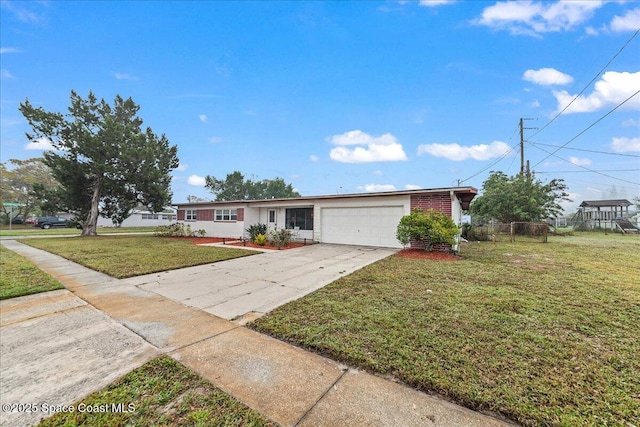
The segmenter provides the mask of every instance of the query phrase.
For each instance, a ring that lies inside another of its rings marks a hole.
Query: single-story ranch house
[[[457,225],[461,223],[462,211],[468,209],[471,201],[477,193],[477,189],[470,187],[456,187],[452,188],[427,189],[353,194],[346,194],[277,199],[177,204],[177,221],[190,226],[191,230],[205,230],[207,236],[236,238],[247,237],[246,228],[257,223],[267,224],[270,230],[284,228],[295,230],[295,239],[308,239],[316,242],[360,245],[398,248],[403,246],[396,240],[396,232],[400,219],[415,209],[436,209],[448,214]]]

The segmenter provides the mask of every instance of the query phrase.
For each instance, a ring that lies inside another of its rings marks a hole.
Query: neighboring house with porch
[[[314,196],[283,199],[251,200],[177,204],[177,220],[195,230],[205,229],[207,236],[236,238],[247,237],[245,229],[254,224],[260,223],[267,224],[270,230],[284,228],[293,230],[297,239],[305,239],[317,242],[387,247],[403,247],[396,239],[396,230],[401,218],[417,208],[425,210],[431,208],[444,212],[452,218],[456,224],[461,224],[463,210],[468,209],[471,201],[477,194],[477,189],[470,187],[427,189],[367,193]]]

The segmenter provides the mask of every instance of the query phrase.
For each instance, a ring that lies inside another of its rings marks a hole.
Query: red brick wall
[[[244,208],[237,208],[237,221],[244,221]]]
[[[410,207],[411,211],[416,209],[420,209],[426,212],[429,209],[438,210],[450,216],[452,215],[452,204],[450,195],[447,191],[442,193],[437,193],[414,195],[411,196]],[[452,248],[448,245],[438,245],[433,248],[433,250],[440,251],[448,251]],[[420,248],[421,246],[418,242],[412,241],[410,247],[415,248]]]
[[[450,216],[452,215],[452,206],[450,194],[444,192],[442,193],[437,193],[416,195],[412,195],[410,207],[411,211],[417,209],[421,209],[426,212],[428,208],[438,210]]]
[[[179,209],[177,212],[177,220],[182,220],[182,222],[185,218],[185,210]]]

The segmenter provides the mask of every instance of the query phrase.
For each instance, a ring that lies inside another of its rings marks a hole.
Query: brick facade
[[[432,209],[440,211],[446,214],[450,217],[452,216],[452,203],[450,193],[432,193],[430,194],[420,194],[411,196],[410,205],[410,210],[420,209],[426,212],[428,209]],[[451,245],[438,245],[433,247],[433,250],[440,251],[447,251],[451,250]],[[416,241],[412,241],[410,247],[413,248],[421,248],[420,244]]]
[[[410,207],[411,211],[416,209],[420,209],[426,212],[429,209],[433,209],[438,210],[450,216],[452,215],[452,205],[451,198],[449,193],[435,193],[431,194],[420,194],[411,196]]]

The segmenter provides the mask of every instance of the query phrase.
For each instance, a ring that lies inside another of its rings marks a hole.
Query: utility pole
[[[529,163],[527,160],[526,165],[526,170],[525,167],[524,144],[525,139],[524,138],[524,129],[537,129],[535,128],[525,128],[523,124],[525,120],[534,120],[531,118],[520,118],[519,124],[520,134],[520,156],[521,164],[520,173],[530,176]]]

